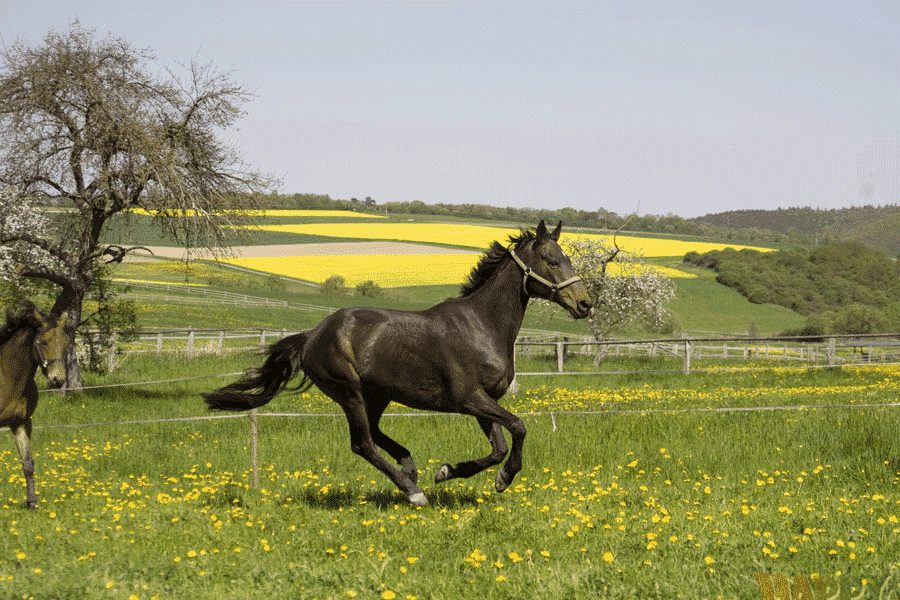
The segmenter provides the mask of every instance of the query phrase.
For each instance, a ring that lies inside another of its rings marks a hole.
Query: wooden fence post
[[[187,346],[186,351],[188,359],[192,359],[194,354],[194,332],[192,328],[188,330],[187,341]]]
[[[690,340],[684,340],[684,352],[685,350],[684,361],[683,372],[686,376],[690,374],[690,369],[692,346]]]
[[[258,448],[258,437],[259,431],[257,413],[257,409],[253,409],[248,414],[250,426],[250,451],[251,473],[251,485],[254,490],[259,488]]]
[[[224,347],[225,331],[221,330],[219,334],[217,354],[220,355],[224,355]]]
[[[161,353],[163,348],[163,333],[158,331],[157,335],[156,346],[157,355]]]

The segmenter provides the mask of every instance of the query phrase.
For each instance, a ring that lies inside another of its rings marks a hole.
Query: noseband
[[[65,363],[65,360],[62,358],[46,359],[41,351],[40,342],[41,332],[39,332],[35,339],[33,348],[39,364],[43,372],[46,374],[47,370],[53,365],[57,363]]]
[[[510,254],[514,260],[524,271],[522,286],[523,291],[526,295],[530,296],[526,288],[529,277],[546,286],[552,291],[551,298],[555,296],[559,291],[581,280],[579,276],[576,275],[560,283],[554,283],[537,274],[518,257],[513,249],[509,249]]]

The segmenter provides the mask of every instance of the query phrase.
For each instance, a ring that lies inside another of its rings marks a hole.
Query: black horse
[[[45,316],[29,301],[23,301],[20,305],[18,312],[8,311],[6,323],[0,330],[0,427],[9,427],[13,433],[26,481],[27,494],[26,499],[28,508],[34,511],[37,502],[34,481],[34,462],[31,449],[32,415],[37,405],[38,393],[34,378],[39,365],[47,377],[51,387],[59,387],[64,384],[66,377],[64,358],[68,337],[66,330],[67,318],[54,315]]]
[[[338,310],[311,330],[286,337],[268,347],[264,364],[233,384],[203,396],[210,409],[247,410],[267,404],[300,370],[304,374],[297,389],[317,386],[343,408],[349,423],[352,451],[363,457],[388,477],[416,505],[423,506],[428,501],[417,483],[418,471],[408,450],[381,431],[378,421],[392,400],[416,409],[473,415],[491,442],[492,453],[484,458],[440,467],[435,482],[471,476],[501,462],[509,450],[501,426],[511,433],[511,453],[494,480],[498,492],[507,488],[521,468],[522,451],[526,430],[521,420],[498,404],[514,377],[514,346],[530,296],[554,301],[576,318],[587,317],[592,307],[587,291],[558,243],[562,223],[549,233],[543,221],[535,229],[510,238],[509,248],[495,242],[471,273],[459,296],[417,313],[360,307]],[[376,447],[381,447],[400,464],[400,470],[383,457]]]

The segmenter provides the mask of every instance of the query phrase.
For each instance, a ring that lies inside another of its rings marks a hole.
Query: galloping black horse
[[[67,347],[66,318],[53,315],[45,316],[29,301],[23,301],[17,314],[8,310],[6,323],[0,330],[0,427],[8,427],[12,430],[26,480],[28,509],[34,510],[37,504],[34,481],[34,462],[31,450],[32,415],[37,405],[38,393],[34,378],[39,365],[48,379],[51,387],[60,387],[65,382],[66,376],[63,357]]]
[[[233,384],[203,396],[210,409],[247,410],[267,404],[301,370],[304,375],[297,389],[317,386],[343,408],[349,423],[352,451],[366,459],[396,484],[414,505],[425,506],[427,499],[417,483],[418,471],[408,450],[381,431],[378,421],[392,400],[413,408],[474,416],[490,441],[492,453],[484,458],[440,467],[435,482],[471,476],[501,462],[509,450],[501,426],[510,432],[512,445],[508,460],[496,476],[495,486],[498,492],[507,488],[521,468],[522,449],[526,431],[521,420],[498,404],[514,377],[514,345],[530,296],[554,301],[576,318],[587,317],[592,307],[586,289],[558,244],[562,223],[549,233],[543,221],[533,230],[511,238],[509,248],[495,241],[470,275],[459,296],[417,313],[358,307],[339,310],[311,330],[291,335],[269,346],[264,364]],[[375,446],[381,447],[400,464],[400,470],[384,458]]]

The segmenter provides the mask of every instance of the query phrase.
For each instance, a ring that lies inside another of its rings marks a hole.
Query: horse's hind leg
[[[34,475],[34,461],[32,453],[30,440],[32,428],[32,423],[29,418],[26,422],[17,427],[13,430],[16,445],[20,458],[23,470],[26,480],[27,493],[26,497],[27,503],[28,510],[36,510],[37,502],[35,490]]]
[[[440,483],[455,478],[467,478],[501,462],[508,452],[508,447],[500,425],[486,418],[478,418],[478,422],[491,444],[492,450],[491,454],[483,458],[458,464],[454,466],[445,463],[438,471],[435,477],[435,482]]]
[[[348,396],[333,395],[329,393],[341,406],[347,416],[351,439],[351,448],[354,453],[364,458],[391,480],[402,491],[406,494],[410,502],[418,506],[423,506],[427,504],[427,500],[423,492],[415,482],[385,459],[378,450],[369,426],[369,419],[362,396],[357,393],[352,393]]]
[[[385,434],[380,428],[380,419],[389,402],[382,401],[377,404],[370,402],[367,406],[367,412],[370,431],[375,444],[386,451],[389,455],[401,465],[401,471],[412,483],[416,484],[418,480],[418,470],[412,458],[409,450]]]

